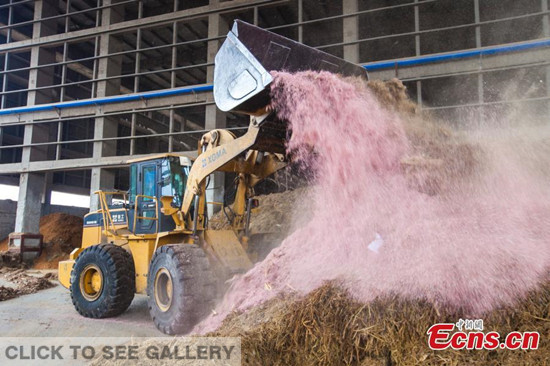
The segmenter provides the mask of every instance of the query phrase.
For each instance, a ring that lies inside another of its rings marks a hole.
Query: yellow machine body
[[[254,187],[265,178],[286,166],[287,140],[290,135],[287,122],[277,117],[270,100],[271,71],[329,70],[348,76],[366,77],[365,69],[320,51],[237,20],[215,58],[213,97],[219,109],[250,115],[250,123],[246,132],[239,137],[227,130],[217,129],[204,134],[198,143],[198,154],[195,160],[178,153],[159,154],[129,161],[130,175],[128,192],[97,191],[101,208],[84,216],[82,246],[72,252],[69,259],[59,263],[59,282],[72,291],[73,303],[80,314],[93,318],[120,314],[130,306],[134,293],[149,293],[148,307],[157,328],[168,334],[185,333],[191,329],[196,316],[203,316],[211,309],[220,279],[245,271],[253,266],[248,248],[250,219],[254,201]],[[226,206],[226,202],[208,202],[206,194],[211,175],[216,172],[235,173],[236,193],[231,206]],[[210,205],[221,205],[229,224],[220,230],[211,222],[208,214]],[[104,274],[117,279],[104,282]],[[105,285],[110,285],[110,291],[103,291]],[[135,273],[135,280],[125,274]],[[180,316],[187,312],[193,316]]]
[[[282,155],[250,149],[257,143],[261,134],[261,118],[252,117],[248,132],[237,139],[231,132],[224,130],[215,130],[205,134],[200,141],[198,158],[194,161],[182,154],[162,154],[129,161],[130,166],[143,167],[175,164],[179,159],[182,170],[188,171],[184,193],[178,206],[174,205],[175,199],[173,195],[150,195],[113,191],[95,191],[99,198],[101,209],[87,214],[84,219],[82,246],[72,252],[69,260],[61,261],[59,265],[59,281],[65,287],[69,288],[71,284],[71,272],[76,259],[83,249],[95,245],[108,243],[120,246],[130,252],[134,262],[137,293],[146,293],[149,267],[154,251],[165,244],[200,244],[209,257],[227,274],[244,272],[253,266],[247,252],[248,235],[247,222],[251,209],[247,202],[253,195],[253,187],[265,177],[286,166]],[[206,181],[209,175],[217,171],[232,172],[237,173],[237,190],[232,209],[234,216],[229,230],[215,230],[208,227],[207,206],[215,203],[206,201]],[[150,232],[140,233],[137,229],[140,224],[152,226]],[[168,222],[170,230],[162,231],[162,225]],[[142,173],[131,175],[131,179],[138,179]],[[144,210],[140,212],[139,207],[145,203]]]
[[[183,154],[172,153],[156,155],[130,161],[130,189],[128,193],[98,191],[101,209],[85,216],[82,247],[74,251],[68,261],[59,262],[59,281],[66,287],[70,286],[72,266],[83,248],[106,243],[118,245],[132,254],[136,274],[136,291],[142,293],[146,290],[148,271],[152,256],[158,248],[168,244],[194,244],[200,246],[212,262],[217,264],[227,273],[243,272],[253,266],[247,252],[249,237],[248,228],[255,185],[286,165],[287,122],[279,119],[271,111],[268,87],[272,80],[269,71],[279,70],[265,67],[277,65],[286,71],[330,69],[348,76],[367,76],[364,68],[246,23],[237,20],[216,56],[214,82],[214,97],[216,104],[221,110],[242,113],[251,116],[247,132],[238,138],[229,130],[217,129],[204,134],[198,144],[198,156],[194,162]],[[226,230],[214,230],[210,225],[206,208],[219,202],[207,202],[206,192],[208,177],[215,172],[236,173],[237,189],[231,211],[230,228]],[[276,52],[264,52],[274,44],[278,47]],[[151,175],[156,170],[158,175]]]

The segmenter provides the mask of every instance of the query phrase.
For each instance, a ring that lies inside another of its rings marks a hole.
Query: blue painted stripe
[[[542,40],[505,46],[490,47],[478,50],[472,50],[400,60],[375,62],[364,65],[362,66],[368,71],[373,71],[398,67],[416,66],[420,65],[474,57],[484,56],[523,51],[531,49],[550,47],[550,40]],[[0,110],[0,115],[24,113],[63,109],[96,105],[102,105],[114,103],[125,102],[162,97],[194,93],[211,92],[214,87],[210,84],[204,85],[178,88],[159,91],[142,93],[100,98],[33,106],[29,107],[19,107]]]
[[[26,107],[22,107],[0,110],[0,115],[46,111],[88,106],[97,105],[102,105],[115,103],[126,102],[171,96],[195,93],[209,92],[213,90],[213,86],[210,84],[206,84],[206,85],[178,88],[159,91],[125,95],[92,99],[81,100],[75,101],[41,105]]]
[[[415,66],[424,64],[428,64],[453,60],[482,56],[494,55],[504,53],[508,53],[521,51],[538,48],[549,47],[550,45],[550,40],[543,40],[526,43],[505,46],[491,47],[479,50],[464,51],[432,56],[419,57],[410,59],[391,61],[385,61],[367,64],[363,66],[368,71],[374,71],[384,69],[399,67]]]

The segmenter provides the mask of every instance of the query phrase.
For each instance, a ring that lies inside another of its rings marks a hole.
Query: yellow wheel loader
[[[238,138],[228,130],[213,130],[203,135],[198,145],[198,156],[195,160],[182,154],[168,153],[130,161],[130,187],[128,192],[112,191],[98,191],[101,209],[85,215],[82,245],[70,254],[70,259],[59,263],[59,280],[70,292],[75,309],[84,317],[99,318],[117,316],[127,309],[136,293],[147,294],[150,314],[158,329],[167,334],[184,334],[213,309],[219,277],[247,271],[253,265],[247,253],[248,229],[256,183],[286,166],[285,143],[288,135],[287,124],[266,112],[269,101],[270,70],[326,70],[347,75],[367,76],[363,68],[241,21],[236,21],[215,59],[214,98],[220,110],[250,114],[250,124],[246,133]],[[205,192],[208,178],[214,172],[235,172],[238,181],[230,230],[213,230],[209,225]]]

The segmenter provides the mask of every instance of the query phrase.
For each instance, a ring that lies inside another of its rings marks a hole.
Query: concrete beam
[[[0,164],[0,175],[22,174],[23,173],[35,172],[40,173],[58,171],[81,170],[103,167],[113,168],[127,166],[129,160],[138,158],[151,156],[151,154],[139,154],[137,155],[131,155],[104,157],[100,160],[92,158],[72,159],[53,161],[39,161],[23,163],[18,163]],[[185,155],[194,159],[197,155],[196,149],[185,153]]]
[[[2,28],[4,29],[0,29],[0,35],[7,37],[9,33],[10,35],[11,33],[11,39],[15,41],[24,41],[29,39],[30,37],[14,29],[9,30],[8,28]],[[0,22],[0,27],[5,27],[8,25],[7,24]]]
[[[84,76],[89,79],[93,79],[93,71],[85,66],[77,62],[67,63],[66,67]],[[16,30],[12,29],[11,34],[12,39],[19,41],[27,40],[31,38]],[[64,62],[64,58],[62,53],[56,51],[55,56],[55,62],[59,63]],[[8,29],[0,29],[0,35],[7,36]],[[6,24],[0,22],[0,27],[6,26]],[[127,89],[126,93],[132,92],[128,89]],[[66,61],[72,61],[68,57]]]
[[[65,193],[81,195],[89,195],[89,188],[63,184],[52,184],[51,187],[51,191],[61,192]]]
[[[359,34],[358,19],[357,15],[352,17],[347,17],[343,18],[343,42],[351,42],[355,41],[359,39]],[[358,63],[360,58],[359,45],[358,43],[350,45],[345,45],[343,50],[344,52],[344,59],[354,63]],[[343,15],[355,13],[359,10],[358,5],[358,0],[342,0],[343,4]]]
[[[0,45],[0,54],[14,50],[18,50],[29,49],[37,44],[44,45],[53,45],[63,43],[63,42],[89,38],[107,33],[118,33],[138,27],[160,25],[168,24],[174,21],[191,20],[203,17],[207,15],[234,11],[245,8],[251,8],[258,5],[269,4],[273,5],[286,3],[290,0],[281,0],[277,1],[269,0],[231,0],[195,8],[129,21],[112,24],[104,24],[93,29],[93,33],[88,29],[66,33],[43,37],[34,41],[28,40],[4,44]]]
[[[99,106],[66,108],[59,110],[49,111],[29,112],[18,114],[0,115],[0,125],[25,121],[33,121],[37,122],[45,120],[50,120],[60,118],[69,118],[101,116],[119,112],[138,111],[148,108],[169,108],[170,106],[183,107],[197,103],[205,103],[214,104],[212,92],[204,92],[184,95],[180,95],[128,102],[111,103]],[[188,125],[194,126],[198,129],[203,129],[200,125],[187,121]]]
[[[115,176],[113,171],[108,170],[101,168],[92,168],[90,187],[90,211],[94,211],[100,209],[99,197],[92,193],[98,190],[113,189],[115,181]],[[103,116],[95,119],[94,140],[117,137],[118,131],[118,122],[116,118]],[[98,64],[98,78],[100,79],[120,74],[122,66],[122,56],[116,56],[114,57],[104,57],[99,59]],[[99,160],[103,158],[116,155],[116,146],[117,142],[113,140],[107,141],[95,141],[93,144],[93,158]],[[121,51],[121,42],[114,36],[110,34],[102,34],[99,38],[99,51],[101,56]],[[97,87],[97,97],[103,97],[120,94],[120,79],[110,79],[98,82]],[[101,24],[106,25],[110,25],[122,21],[124,15],[116,11],[115,8],[112,7],[102,10]],[[104,0],[104,5],[110,5],[116,3],[118,0]]]
[[[41,215],[44,187],[45,181],[44,174],[38,173],[28,173],[20,175],[19,192],[15,225],[15,232],[35,233],[39,233],[39,223]]]
[[[15,232],[38,233],[42,207],[47,180],[45,174],[34,172],[20,173],[19,186],[19,194],[16,215]],[[47,141],[50,135],[51,130],[54,125],[43,126],[39,125],[25,125],[23,143],[28,146],[22,149],[22,164],[27,164],[31,162],[44,160],[48,158],[48,146],[33,147],[32,143]],[[29,73],[29,88],[33,88],[51,83],[53,79],[53,75],[45,70],[33,69]],[[55,58],[54,53],[36,47],[31,50],[30,63],[31,67],[46,63],[52,63]],[[50,0],[37,0],[35,4],[35,20],[55,15],[55,4]],[[36,22],[33,26],[33,40],[56,33],[53,25],[49,22]],[[27,105],[33,105],[52,101],[50,95],[37,91],[29,91]]]

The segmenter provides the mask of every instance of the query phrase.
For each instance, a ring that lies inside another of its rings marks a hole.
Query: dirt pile
[[[80,245],[82,233],[82,219],[75,216],[59,213],[55,213],[41,217],[40,224],[40,232],[43,236],[43,250],[41,256],[34,261],[31,268],[38,269],[57,269],[59,260],[67,259],[73,248]],[[44,273],[27,269],[28,264],[21,264],[15,267],[0,266],[0,278],[8,282],[9,286],[0,286],[0,301],[6,300],[23,295],[35,293],[41,290],[56,286],[52,281],[56,280],[56,275],[52,273]],[[0,251],[6,251],[8,248],[8,239],[6,238],[0,244]]]
[[[75,248],[80,247],[82,238],[83,219],[79,217],[63,213],[53,213],[43,216],[40,220],[40,232],[43,236],[43,250],[39,258],[34,261],[32,267],[36,269],[57,269],[59,261],[68,259],[70,252]],[[0,252],[7,251],[9,242],[7,237],[0,242]]]
[[[40,257],[35,260],[32,268],[39,269],[57,269],[59,261],[68,259],[70,252],[75,248],[80,247],[82,239],[83,222],[82,218],[75,216],[62,213],[54,213],[42,217],[40,221],[40,232],[44,237],[44,248]]]
[[[3,278],[11,283],[15,284],[18,288],[18,294],[22,295],[27,294],[34,293],[41,290],[49,288],[55,286],[49,281],[55,279],[54,275],[50,273],[42,274],[34,274],[36,275],[29,274],[29,272],[23,269],[16,269],[18,270],[3,272],[2,275]]]
[[[40,220],[40,232],[44,237],[44,242],[54,244],[58,244],[65,249],[70,249],[78,247],[81,245],[82,231],[83,222],[82,218],[76,216],[63,213],[54,213],[43,216]]]
[[[8,245],[9,243],[8,238],[4,238],[1,242],[0,240],[0,252],[4,252],[8,250]]]
[[[532,292],[514,308],[504,307],[488,313],[484,318],[484,332],[497,331],[502,337],[513,331],[537,331],[541,334],[541,342],[538,349],[526,352],[518,351],[454,350],[434,351],[428,348],[426,330],[435,323],[456,323],[461,315],[442,311],[426,301],[411,301],[393,296],[378,299],[366,304],[355,300],[334,283],[328,283],[302,298],[276,298],[246,313],[235,313],[228,317],[217,331],[208,335],[217,336],[241,336],[243,360],[243,365],[336,365],[340,364],[353,365],[459,365],[513,365],[526,364],[539,365],[546,364],[550,345],[549,340],[542,336],[550,331],[547,312],[550,305],[550,283],[546,282],[540,289]]]
[[[431,195],[438,194],[444,194],[452,190],[459,184],[463,184],[466,180],[482,170],[483,151],[479,146],[468,140],[462,135],[426,118],[417,117],[404,118],[404,128],[410,144],[410,149],[407,155],[401,161],[402,167],[410,186],[420,191]]]

